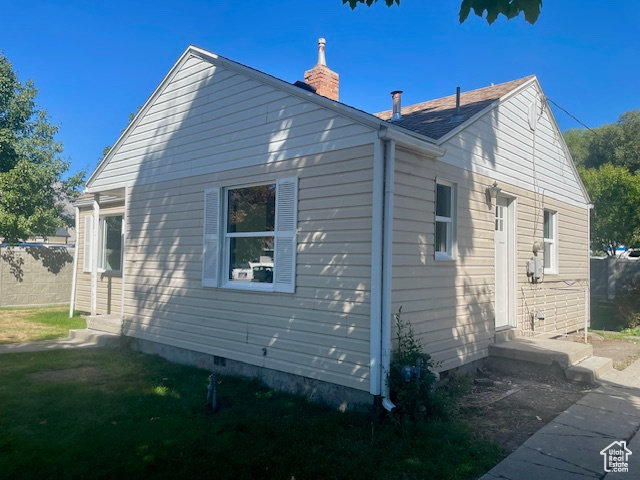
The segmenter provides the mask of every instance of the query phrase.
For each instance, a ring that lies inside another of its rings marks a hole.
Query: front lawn
[[[69,307],[62,306],[50,307],[8,308],[0,308],[0,344],[37,341],[68,337],[70,329],[86,329],[86,321],[76,312],[73,318],[69,318]]]
[[[300,398],[268,390],[257,382],[219,376],[220,411],[212,413],[205,404],[209,371],[170,363],[160,358],[125,351],[96,349],[71,351],[63,350],[35,353],[5,354],[0,357],[0,469],[2,478],[172,478],[253,479],[474,479],[486,472],[503,457],[498,448],[475,437],[466,426],[454,417],[401,427],[388,421],[378,421],[365,414],[341,413],[308,403]]]

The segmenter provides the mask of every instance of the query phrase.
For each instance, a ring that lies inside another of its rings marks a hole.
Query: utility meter
[[[526,266],[527,268],[527,275],[530,279],[531,283],[539,283],[543,276],[543,262],[541,258],[537,256],[534,256],[528,261]]]

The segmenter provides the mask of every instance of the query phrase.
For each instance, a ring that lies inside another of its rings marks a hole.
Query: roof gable
[[[174,82],[176,78],[192,59],[197,59],[219,68],[227,70],[264,85],[305,100],[332,111],[367,128],[379,130],[391,127],[402,135],[409,136],[426,147],[434,144],[434,140],[419,134],[388,123],[373,115],[341,103],[329,99],[313,92],[267,74],[194,46],[189,46],[138,112],[111,149],[88,179],[86,192],[103,190],[104,186],[97,186],[96,182],[107,167],[119,153],[139,124],[145,120],[154,104],[162,95],[166,88]],[[433,146],[435,154],[440,150]],[[123,160],[117,159],[118,163]]]
[[[466,92],[461,92],[460,105],[460,119],[453,118],[456,113],[456,94],[412,105],[402,108],[402,119],[391,123],[393,124],[437,140],[443,137],[458,127],[466,123],[476,115],[492,105],[503,97],[522,85],[536,77],[532,75],[523,78]],[[390,121],[392,114],[392,110],[388,110],[374,114],[379,118],[386,121]]]
[[[438,142],[446,151],[441,161],[482,174],[500,183],[505,183],[536,192],[543,198],[549,197],[581,207],[589,203],[589,198],[567,148],[564,139],[539,83],[534,76],[527,80],[445,135]]]

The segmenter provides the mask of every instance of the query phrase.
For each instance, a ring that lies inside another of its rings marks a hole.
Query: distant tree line
[[[592,249],[596,252],[603,252],[609,255],[615,255],[616,249],[622,245],[629,247],[640,247],[640,109],[623,113],[615,123],[604,125],[595,129],[572,129],[565,132],[564,137],[594,206],[591,222],[591,235]]]

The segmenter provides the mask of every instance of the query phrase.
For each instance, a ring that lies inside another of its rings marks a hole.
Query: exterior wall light
[[[487,203],[488,203],[490,209],[492,207],[493,203],[497,198],[501,192],[501,188],[498,186],[497,181],[494,181],[494,184],[491,186],[486,188]]]

